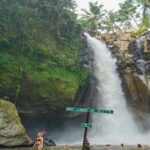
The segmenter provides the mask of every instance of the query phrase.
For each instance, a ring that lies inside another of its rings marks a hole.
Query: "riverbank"
[[[80,146],[74,146],[66,145],[68,146],[62,146],[50,147],[46,147],[42,150],[80,150],[83,148]],[[121,147],[119,146],[113,146],[109,145],[105,146],[101,145],[93,145],[92,147],[91,145],[91,150],[121,150]],[[150,150],[150,147],[148,146],[143,146],[143,148],[141,148],[141,149],[136,146],[124,146],[122,150]],[[29,148],[5,148],[7,149],[2,148],[2,149],[0,147],[0,150],[33,150],[35,149]]]

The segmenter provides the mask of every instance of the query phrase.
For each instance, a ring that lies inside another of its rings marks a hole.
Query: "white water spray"
[[[98,93],[95,98],[93,95],[93,100],[95,99],[98,101],[97,108],[111,109],[114,110],[114,114],[106,114],[96,113],[98,114],[91,113],[93,114],[92,118],[93,122],[92,121],[93,126],[92,129],[89,129],[88,137],[90,144],[108,144],[117,145],[123,143],[129,145],[141,143],[140,144],[150,144],[150,132],[142,133],[139,123],[135,122],[131,109],[127,105],[121,85],[121,81],[118,74],[116,70],[117,68],[116,59],[112,57],[111,53],[104,43],[94,38],[87,34],[86,35],[89,48],[93,51],[94,55],[94,60],[92,68],[94,75],[97,81],[97,89]],[[74,122],[66,122],[63,128],[58,131],[54,131],[51,133],[51,137],[55,137],[55,142],[61,145],[68,144],[76,145],[77,144],[82,144],[83,136],[84,129],[81,129],[78,123],[75,126]],[[148,121],[150,119],[147,115],[146,118]]]
[[[90,133],[89,136],[90,142],[93,144],[118,144],[123,143],[130,144],[145,143],[145,144],[149,142],[148,135],[143,135],[139,130],[139,129],[134,120],[131,112],[128,108],[126,102],[121,86],[121,81],[119,77],[119,75],[116,70],[116,59],[112,57],[110,52],[108,48],[106,47],[104,43],[92,37],[87,34],[85,34],[87,37],[88,46],[93,50],[94,54],[94,74],[98,82],[97,85],[98,95],[97,100],[98,98],[98,108],[103,108],[115,110],[113,115],[107,114],[94,114],[93,117],[93,128]]]

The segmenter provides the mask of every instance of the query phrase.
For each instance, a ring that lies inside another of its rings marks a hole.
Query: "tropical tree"
[[[90,2],[89,5],[89,11],[88,11],[84,9],[82,10],[84,13],[82,16],[82,20],[84,20],[84,25],[89,29],[94,32],[97,32],[97,28],[98,30],[101,26],[101,21],[104,15],[105,11],[103,8],[103,5],[102,4],[98,4],[97,0],[96,2]]]
[[[51,100],[50,96],[52,90],[52,94],[60,95],[62,97],[57,99],[62,99],[62,103],[66,105],[65,100],[67,103],[69,97],[70,102],[75,94],[71,94],[73,88],[75,92],[80,83],[78,74],[81,70],[79,64],[79,59],[80,51],[83,47],[81,35],[82,33],[82,29],[77,20],[77,16],[75,12],[75,5],[74,0],[0,0],[0,69],[1,74],[0,81],[3,81],[0,85],[0,97],[7,96],[11,99],[17,100],[18,105],[23,102],[18,100],[23,98],[25,103],[27,99],[30,101],[35,100],[40,100],[45,91],[41,91],[45,89],[45,84],[49,85],[48,86],[46,94],[49,98],[47,98]],[[68,87],[73,84],[68,80],[68,76],[74,79],[73,87],[69,88]],[[36,89],[37,93],[33,91],[32,92],[28,91],[28,87],[32,87],[32,90]],[[62,83],[62,88],[61,86],[59,90],[56,86],[56,84]],[[68,93],[68,97],[66,94],[66,90],[71,89]],[[58,74],[57,79],[52,76]],[[44,88],[41,88],[40,84],[44,86]],[[54,87],[50,86],[55,83]],[[60,81],[58,78],[60,75]],[[67,85],[67,89],[65,86],[63,85]],[[63,88],[64,94],[62,91]]]
[[[80,21],[81,21],[82,25],[86,28],[93,32],[94,34],[98,32],[96,31],[102,31],[106,30],[108,32],[112,31],[113,32],[118,30],[121,31],[121,29],[126,28],[137,28],[142,32],[146,30],[150,27],[150,0],[125,0],[124,2],[120,3],[119,2],[119,7],[120,7],[118,11],[107,11],[103,9],[103,4],[98,4],[97,0],[96,2],[90,2],[89,5],[89,11],[85,10],[86,9],[82,10],[84,13]]]
[[[136,26],[137,28],[138,24],[139,12],[137,12],[137,7],[134,1],[135,0],[128,0],[124,1],[125,2],[119,4],[120,8],[118,12],[118,21],[120,21],[122,26],[129,27]]]
[[[103,24],[104,28],[105,30],[106,28],[106,31],[110,32],[110,31],[114,32],[119,30],[120,32],[121,30],[120,26],[119,28],[118,19],[118,13],[110,10],[109,12],[108,10],[103,21],[104,25]]]
[[[141,11],[142,9],[142,26],[147,27],[145,28],[149,28],[150,26],[150,0],[136,0],[137,4],[137,8],[138,6]]]

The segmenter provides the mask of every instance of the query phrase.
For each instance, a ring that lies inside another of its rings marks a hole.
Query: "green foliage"
[[[107,14],[105,16],[105,21],[104,22],[105,26],[105,30],[108,32],[112,31],[113,32],[120,30],[122,29],[118,26],[120,25],[117,25],[118,17],[118,13],[116,12],[114,12],[110,10],[111,11],[107,11]]]
[[[17,111],[15,107],[16,106],[11,103],[3,99],[0,99],[0,113],[2,113],[2,119],[3,119],[2,121],[1,128],[5,128],[8,124],[12,123],[10,124],[18,124],[20,123],[20,119],[18,115]]]
[[[119,3],[119,10],[117,11],[106,11],[103,9],[103,5],[99,5],[98,2],[92,3],[91,1],[89,4],[89,10],[91,11],[83,10],[84,13],[83,16],[80,20],[80,24],[87,30],[94,32],[94,34],[98,34],[98,32],[105,32],[103,31],[109,32],[113,32],[120,31],[125,28],[141,28],[139,29],[140,31],[142,27],[142,30],[146,28],[147,30],[150,26],[150,0],[126,0],[123,2]]]
[[[103,6],[102,4],[98,4],[97,0],[96,2],[91,2],[89,3],[89,7],[90,11],[84,10],[82,10],[84,13],[81,19],[81,21],[80,21],[83,26],[87,28],[91,31],[95,33],[96,31],[97,33],[97,29],[101,26],[101,20],[105,12],[104,8],[103,10]]]
[[[95,2],[91,3],[93,2],[89,2],[90,12],[94,14],[95,16],[99,16],[101,12],[101,10],[103,6],[103,5],[100,4],[100,6],[97,1]]]
[[[118,12],[118,20],[122,22],[122,25],[126,26],[131,27],[131,23],[130,25],[129,22],[134,22],[136,26],[137,24],[138,26],[137,20],[136,20],[139,15],[139,12],[137,12],[137,7],[134,3],[134,0],[127,0],[124,2],[119,4],[120,6],[120,8]]]
[[[27,1],[21,0],[5,1],[0,1],[0,69],[1,73],[0,80],[0,97],[8,96],[19,108],[26,107],[22,105],[27,105],[41,107],[49,107],[49,109],[54,109],[63,108],[73,102],[76,93],[82,81],[79,77],[82,72],[82,70],[79,65],[79,60],[80,50],[84,48],[81,37],[82,32],[82,28],[77,22],[77,17],[75,13],[75,4],[74,0],[33,0]],[[88,76],[85,73],[85,78]]]
[[[120,20],[124,22],[125,23],[124,25],[129,27],[133,27],[133,22],[135,23],[136,27],[141,28],[146,28],[148,29],[150,25],[150,1],[148,0],[126,0],[125,2],[121,3],[120,4],[120,11],[119,9],[118,13],[120,17]],[[130,26],[128,26],[129,24],[130,21]]]
[[[82,68],[81,69],[79,77],[80,86],[84,85],[86,83],[88,74],[89,74],[87,70],[88,69]]]
[[[136,0],[137,3],[139,8],[142,10],[142,18],[141,21],[142,19],[141,25],[147,28],[149,28],[150,26],[150,0]]]
[[[0,49],[7,50],[10,48],[10,43],[8,39],[6,38],[1,38],[0,41]]]
[[[142,27],[138,29],[135,33],[138,37],[139,36],[144,32],[147,31],[147,27],[143,26]]]

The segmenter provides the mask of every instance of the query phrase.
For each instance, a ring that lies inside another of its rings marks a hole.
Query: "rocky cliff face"
[[[121,74],[123,81],[124,86],[125,84],[126,90],[126,95],[128,92],[128,98],[130,103],[134,106],[136,110],[150,113],[150,31],[143,33],[141,36],[137,37],[136,36],[133,31],[126,31],[122,33],[118,33],[108,34],[102,35],[101,39],[102,39],[106,42],[108,46],[112,51],[112,52],[117,59],[118,67],[119,70]]]
[[[150,90],[148,86],[147,85],[145,78],[141,75],[135,74],[131,72],[127,72],[129,73],[124,73],[124,81],[127,86],[132,98],[132,103],[134,107],[142,111],[143,112],[150,112]]]
[[[28,146],[32,144],[32,140],[30,138],[26,133],[25,129],[21,123],[16,109],[14,105],[11,103],[7,101],[0,99],[0,147],[6,147],[23,146]]]

